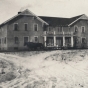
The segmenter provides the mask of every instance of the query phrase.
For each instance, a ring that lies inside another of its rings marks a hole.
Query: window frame
[[[19,44],[19,38],[20,37],[16,36],[14,38],[14,44]],[[18,38],[18,40],[15,39]]]
[[[85,33],[85,26],[81,26],[81,32],[83,33]],[[83,32],[82,28],[84,28],[84,32]]]
[[[2,44],[2,39],[0,37],[0,44]]]
[[[35,32],[35,25],[37,25],[37,32],[38,30],[38,25],[39,24],[35,23],[33,25],[33,29]]]
[[[8,43],[7,42],[7,38],[5,36],[4,38],[4,44]]]
[[[36,42],[40,41],[38,39],[38,36],[34,36],[34,41]],[[35,41],[35,38],[37,38],[37,41]]]
[[[13,28],[14,31],[18,31],[18,23],[14,23]],[[15,29],[15,25],[17,25],[17,30]]]
[[[76,24],[74,27],[74,31],[75,33],[78,32],[78,27]],[[77,29],[77,30],[75,29],[76,27]]]
[[[23,45],[25,42],[24,41],[24,37],[28,37],[28,43],[29,41],[29,36],[23,36]]]
[[[2,36],[1,41],[2,45],[4,43],[3,39],[4,39]]]
[[[81,38],[81,43],[83,43],[82,40],[84,38],[86,39],[86,37],[82,37]]]

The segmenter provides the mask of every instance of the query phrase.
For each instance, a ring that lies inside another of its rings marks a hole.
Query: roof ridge
[[[59,17],[47,16],[37,16],[39,17],[43,17],[54,18],[59,18],[66,19],[70,19],[68,18],[63,17]]]

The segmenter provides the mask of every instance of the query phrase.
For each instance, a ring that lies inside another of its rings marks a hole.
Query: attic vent
[[[19,15],[21,12],[18,12]]]

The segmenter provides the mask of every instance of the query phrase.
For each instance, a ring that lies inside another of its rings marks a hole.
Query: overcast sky
[[[8,19],[17,14],[18,11],[22,11],[26,9],[28,9],[32,11],[34,13],[39,16],[47,16],[62,17],[72,17],[77,15],[84,14],[88,15],[88,0],[0,0],[0,23],[1,23]]]

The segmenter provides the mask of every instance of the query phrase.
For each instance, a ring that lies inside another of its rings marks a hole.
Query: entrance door
[[[71,37],[65,37],[65,42],[66,46],[70,47],[71,45]]]
[[[54,41],[53,37],[47,37],[47,45],[49,46],[53,46],[54,45]]]
[[[60,47],[63,46],[63,42],[62,38],[58,37],[56,39],[56,46],[57,44],[59,48]]]

